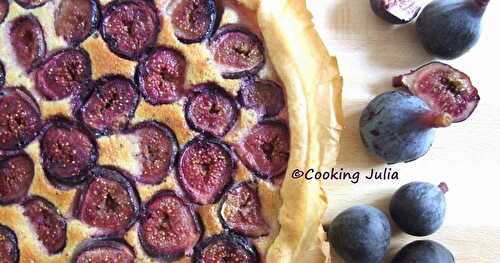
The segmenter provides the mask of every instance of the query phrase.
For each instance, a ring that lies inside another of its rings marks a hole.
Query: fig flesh
[[[0,224],[0,254],[2,262],[11,263],[15,263],[19,262],[19,250],[17,237],[14,231],[13,231],[8,227]]]
[[[70,1],[61,1],[57,10],[56,9],[54,24],[56,35],[64,38],[64,40],[74,46],[75,46],[82,42],[97,29],[97,27],[100,17],[100,13],[98,1],[94,0],[72,0]]]
[[[221,234],[223,235],[213,236],[201,242],[195,249],[193,260],[194,263],[215,263],[222,262],[255,263],[259,262],[259,257],[254,247],[242,236],[230,234]]]
[[[0,205],[7,205],[18,201],[25,197],[29,190],[34,176],[34,164],[32,160],[28,155],[23,153],[18,155],[11,156],[0,161]]]
[[[371,7],[375,14],[384,20],[390,23],[397,24],[405,24],[410,22],[417,17],[418,13],[422,8],[424,4],[422,0],[370,0]]]
[[[135,262],[135,254],[132,247],[123,240],[119,239],[96,239],[94,240],[89,240],[83,243],[79,248],[73,257],[71,262],[74,263],[102,262],[109,263],[131,263]]]
[[[9,10],[9,1],[7,0],[0,0],[0,24],[4,21],[8,14]]]
[[[398,76],[393,79],[393,85],[396,87],[406,87],[410,92],[424,100],[433,111],[440,113],[447,113],[453,118],[453,122],[460,122],[465,120],[473,113],[479,102],[480,98],[478,94],[478,90],[474,87],[469,77],[464,73],[446,64],[438,62],[431,62],[405,75]]]

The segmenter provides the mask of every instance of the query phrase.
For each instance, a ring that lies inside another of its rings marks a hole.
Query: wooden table
[[[329,198],[329,208],[324,219],[326,224],[341,211],[353,205],[368,204],[378,207],[387,212],[388,202],[393,192],[406,182],[418,180],[436,183],[446,180],[451,191],[446,195],[448,207],[445,223],[439,231],[428,238],[444,243],[454,254],[457,262],[469,263],[488,262],[500,262],[500,173],[500,99],[499,68],[500,52],[499,21],[500,1],[491,1],[483,20],[483,35],[477,46],[465,56],[447,63],[468,73],[479,90],[482,99],[476,111],[467,121],[439,131],[431,151],[424,157],[412,163],[390,166],[391,170],[399,172],[399,180],[378,181],[365,179],[355,184],[344,181],[330,181],[325,183]],[[387,24],[372,14],[368,0],[310,0],[307,5],[315,17],[314,21],[319,32],[332,54],[338,56],[341,72],[345,79],[344,96],[345,131],[342,136],[341,151],[337,169],[354,172],[359,171],[362,176],[369,174],[370,169],[382,170],[389,167],[367,154],[359,138],[358,123],[361,111],[372,98],[385,91],[391,90],[391,77],[432,60],[417,41],[414,24],[400,27]],[[393,224],[393,237],[386,263],[405,243],[417,239],[404,234]],[[335,257],[334,262],[343,262]]]

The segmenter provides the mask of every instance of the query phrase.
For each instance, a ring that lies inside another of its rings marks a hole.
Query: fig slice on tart
[[[144,206],[144,214],[141,219],[139,227],[139,238],[142,247],[148,255],[154,258],[160,258],[171,261],[177,259],[190,252],[196,244],[202,235],[202,229],[198,217],[193,211],[191,205],[171,191],[164,190],[155,194]]]
[[[3,262],[10,263],[15,263],[19,262],[20,253],[19,251],[18,240],[16,235],[14,231],[8,227],[4,225],[0,224],[0,255]]]
[[[5,205],[17,202],[23,199],[27,194],[31,185],[35,173],[34,164],[31,158],[25,153],[19,154],[0,159],[0,205]]]
[[[100,18],[100,6],[97,0],[71,0],[69,1],[61,1],[56,11],[55,15],[54,24],[56,35],[63,38],[68,43],[73,46],[77,46],[93,33],[97,28]]]
[[[255,110],[260,117],[265,118],[275,117],[282,111],[286,103],[283,88],[276,82],[269,80],[256,80],[252,76],[242,81],[241,87],[238,93],[238,98],[240,103],[243,107]]]
[[[29,72],[35,66],[42,61],[45,56],[47,51],[46,42],[43,29],[38,19],[34,16],[32,14],[18,17],[11,22],[9,34],[10,42],[12,46],[17,62],[25,71]]]
[[[209,263],[228,262],[251,263],[256,263],[261,261],[255,249],[244,237],[232,234],[222,234],[220,235],[212,236],[201,242],[195,247],[195,251],[193,257],[193,263]]]
[[[134,263],[136,258],[135,253],[133,249],[126,241],[121,239],[116,239],[101,238],[95,239],[88,240],[80,244],[73,256],[71,262],[74,263],[104,262],[105,263]]]
[[[200,42],[210,37],[213,33],[215,29],[217,21],[217,9],[215,0],[179,0],[171,7],[171,22],[174,28],[175,36],[182,42],[186,44]]]

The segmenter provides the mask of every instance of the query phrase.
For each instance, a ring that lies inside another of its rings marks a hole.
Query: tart
[[[4,262],[322,262],[329,260],[320,221],[326,206],[326,197],[319,182],[291,178],[292,171],[333,167],[336,160],[342,121],[340,101],[342,81],[334,58],[330,57],[313,26],[304,0],[100,0],[0,0],[0,32],[3,43],[0,47],[0,255]]]

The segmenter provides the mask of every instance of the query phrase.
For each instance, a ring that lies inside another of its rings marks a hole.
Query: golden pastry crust
[[[325,235],[321,227],[320,221],[326,206],[326,198],[318,181],[295,180],[289,176],[294,169],[325,168],[334,166],[337,155],[339,135],[342,128],[341,99],[341,81],[335,59],[330,57],[313,26],[304,0],[225,0],[229,7],[236,7],[237,1],[245,7],[244,14],[239,16],[232,12],[225,13],[221,23],[242,23],[258,31],[267,49],[267,63],[259,76],[281,82],[285,88],[287,106],[278,118],[289,122],[291,137],[291,153],[287,172],[281,187],[261,179],[257,180],[263,216],[271,229],[270,234],[252,241],[264,261],[271,262],[326,262],[330,256],[323,251]],[[76,190],[62,190],[51,185],[44,175],[41,163],[39,141],[34,141],[25,150],[35,162],[35,174],[29,194],[42,196],[54,204],[63,216],[70,218],[67,223],[67,245],[61,253],[49,256],[41,243],[37,239],[18,204],[0,207],[0,222],[12,228],[17,235],[21,254],[21,262],[67,262],[79,244],[98,231],[71,217],[72,204]],[[186,86],[213,81],[234,95],[239,90],[239,81],[222,78],[213,64],[209,63],[209,55],[203,44],[184,45],[175,38],[165,7],[172,0],[155,0],[156,5],[162,14],[162,29],[158,38],[158,44],[174,48],[185,54],[187,62]],[[99,156],[98,165],[113,165],[133,173],[140,173],[142,167],[133,157],[138,151],[138,140],[128,133],[98,138]],[[189,129],[183,115],[183,100],[167,105],[153,106],[141,100],[130,125],[154,119],[171,127],[181,146],[192,139],[198,134]],[[88,52],[92,62],[92,78],[97,79],[108,74],[121,74],[132,79],[137,62],[122,59],[111,52],[99,34],[95,33],[80,45]],[[25,74],[15,61],[2,59],[6,69],[6,86],[23,85],[31,92],[40,106],[44,120],[56,115],[72,116],[70,100],[46,101],[34,90],[32,77]],[[25,10],[12,1],[8,16],[0,31],[0,35],[8,39],[5,24],[19,16],[31,12],[38,17],[44,29],[49,52],[65,47],[65,42],[54,34],[52,14],[61,0],[56,0],[31,11]],[[230,143],[238,141],[256,124],[257,118],[253,112],[242,109],[239,120],[223,140]],[[200,207],[199,213],[205,227],[204,237],[221,233],[223,229],[217,215],[218,203]],[[160,189],[180,190],[173,171],[160,185],[138,185],[140,199],[144,202]],[[125,239],[135,250],[138,262],[157,262],[144,252],[139,242],[136,225],[125,234]],[[238,160],[235,182],[245,181],[254,178],[253,174]],[[1,58],[10,58],[12,51],[8,43],[0,47]],[[187,256],[176,262],[191,262]],[[108,0],[100,2],[106,4]]]

